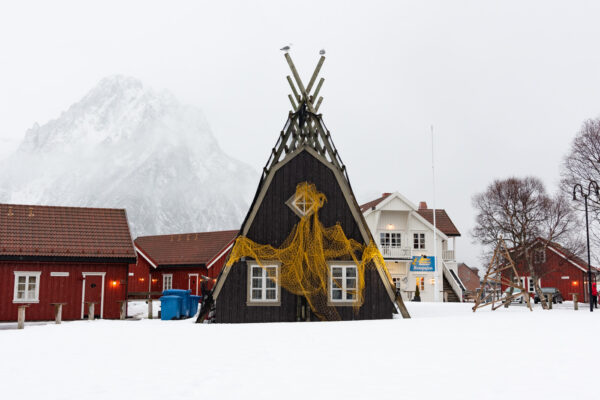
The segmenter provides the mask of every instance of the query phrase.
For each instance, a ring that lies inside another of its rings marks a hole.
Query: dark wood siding
[[[319,218],[324,226],[332,226],[339,222],[347,237],[364,243],[358,223],[355,219],[332,170],[306,151],[302,151],[276,172],[257,213],[246,235],[254,241],[279,247],[287,237],[299,219],[285,203],[295,193],[297,184],[307,181],[315,184],[317,189],[326,195],[328,201],[319,212]],[[281,289],[281,306],[247,306],[247,267],[245,262],[238,262],[231,269],[218,297],[216,318],[217,322],[233,323],[240,322],[259,322],[296,321],[297,296]],[[393,305],[376,269],[367,269],[365,279],[365,301],[359,312],[354,314],[352,307],[337,307],[339,314],[343,320],[362,319],[380,319],[392,317]]]

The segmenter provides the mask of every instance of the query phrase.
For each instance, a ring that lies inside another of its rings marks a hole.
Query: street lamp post
[[[591,268],[590,245],[589,233],[588,210],[588,198],[592,193],[596,193],[596,197],[600,197],[600,192],[599,187],[596,181],[590,180],[587,193],[585,193],[583,187],[579,184],[575,184],[573,188],[573,200],[577,200],[576,193],[578,187],[581,195],[584,199],[585,209],[586,231],[587,245],[588,271],[588,284],[589,294],[590,312],[593,312],[592,289],[592,275]]]

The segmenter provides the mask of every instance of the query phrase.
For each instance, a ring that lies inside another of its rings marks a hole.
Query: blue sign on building
[[[419,256],[413,256],[412,261],[410,265],[410,271],[417,272],[435,272],[435,257]]]

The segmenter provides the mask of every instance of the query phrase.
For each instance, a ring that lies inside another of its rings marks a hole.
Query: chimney
[[[427,203],[425,201],[421,201],[419,204],[419,210],[423,210],[428,209]]]

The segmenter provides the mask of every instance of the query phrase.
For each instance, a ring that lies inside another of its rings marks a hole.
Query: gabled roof
[[[112,259],[127,259],[134,263],[136,257],[125,210],[121,209],[66,207],[30,205],[0,204],[0,256],[13,257],[93,258]]]
[[[588,270],[588,263],[578,256],[558,243],[546,240],[538,237],[534,243],[539,243],[546,244],[548,249],[558,255],[562,258],[566,260],[579,269],[585,272]],[[591,269],[597,273],[600,272],[600,269],[592,265]]]
[[[430,224],[433,225],[433,209],[418,209],[403,196],[397,192],[395,193],[383,193],[381,197],[363,204],[360,206],[361,212],[366,213],[377,208],[382,202],[388,203],[387,199],[395,197],[399,197],[419,214],[424,219]],[[436,209],[436,226],[438,230],[447,236],[451,237],[454,236],[462,236],[444,209]]]
[[[451,237],[454,236],[462,236],[458,230],[444,209],[436,209],[436,227],[446,235]],[[416,211],[431,224],[433,224],[433,209],[420,209]]]
[[[390,193],[383,193],[382,197],[376,199],[368,202],[360,206],[361,212],[365,213],[364,212],[374,207],[375,207],[392,194]]]
[[[230,245],[234,241],[238,234],[238,230],[222,231],[206,232],[179,234],[147,236],[142,236],[135,239],[135,245],[137,250],[155,266],[194,265],[208,265],[212,259]]]
[[[325,57],[320,57],[318,64],[307,86],[305,88],[289,55],[286,51],[285,57],[298,88],[294,84],[291,77],[286,76],[293,93],[288,96],[292,106],[292,111],[288,115],[288,119],[266,163],[254,198],[240,230],[240,235],[246,235],[260,206],[276,172],[295,157],[305,151],[331,169],[341,189],[365,242],[370,244],[372,236],[354,195],[346,169],[332,140],[331,135],[318,111],[323,99],[319,94],[324,78],[320,79],[316,85],[317,78]],[[378,272],[390,299],[401,312],[405,318],[410,318],[400,296],[396,296],[395,290],[390,279],[378,268]],[[231,268],[226,266],[221,271],[213,291],[214,298],[217,299]]]

